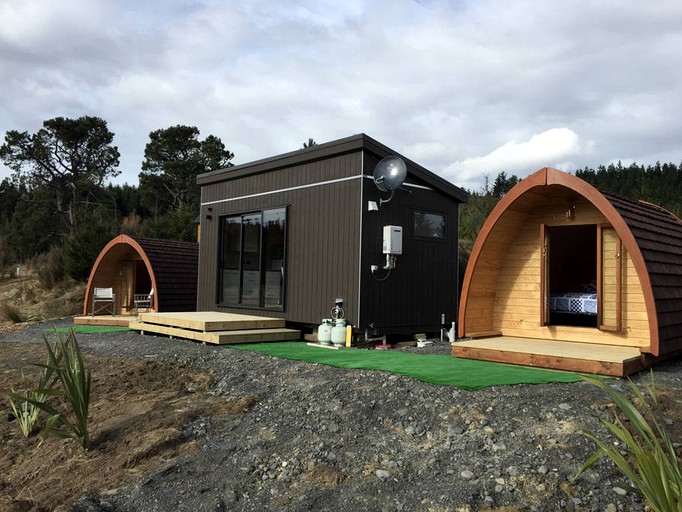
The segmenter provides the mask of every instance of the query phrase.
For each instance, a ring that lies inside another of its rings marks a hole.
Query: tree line
[[[79,280],[87,279],[93,262],[105,244],[119,233],[142,236],[190,241],[196,240],[196,220],[200,205],[200,189],[195,181],[198,174],[231,166],[234,156],[217,136],[209,135],[202,139],[198,127],[178,125],[153,131],[149,135],[140,169],[138,185],[113,185],[109,181],[120,174],[118,148],[113,144],[114,136],[103,119],[89,115],[74,119],[59,117],[44,121],[41,129],[33,133],[12,130],[7,132],[0,150],[0,160],[12,170],[12,175],[0,182],[0,269],[51,252],[69,276]],[[642,199],[662,206],[678,216],[682,215],[682,164],[624,165],[619,163],[577,170],[575,174],[598,188],[634,199]],[[521,180],[515,175],[502,171],[492,180],[486,175],[481,191],[469,191],[470,201],[462,207],[460,225],[460,257],[465,264],[472,245],[484,221],[503,195]],[[311,137],[302,148],[313,147],[316,143]]]
[[[199,212],[200,190],[196,182],[197,174],[231,166],[234,154],[227,150],[220,138],[210,135],[202,139],[197,127],[178,125],[150,132],[139,174],[139,185],[113,185],[109,181],[119,175],[119,151],[113,142],[114,136],[103,119],[89,115],[74,119],[59,117],[44,121],[41,129],[33,133],[12,130],[7,132],[0,150],[0,160],[13,171],[11,175],[0,183],[0,268],[50,252],[57,253],[67,275],[79,280],[87,279],[94,260],[106,243],[120,233],[143,236],[191,241],[196,239],[196,218]]]
[[[634,200],[643,200],[663,207],[678,217],[682,217],[682,164],[664,163],[657,162],[653,165],[646,166],[634,163],[624,166],[620,161],[614,164],[601,165],[596,168],[585,167],[576,171],[575,175],[599,189]],[[484,186],[478,191],[467,191],[470,195],[468,203],[461,206],[460,231],[460,266],[463,271],[476,237],[486,219],[501,198],[515,185],[521,181],[517,176],[502,171],[491,181],[489,176],[484,176]]]

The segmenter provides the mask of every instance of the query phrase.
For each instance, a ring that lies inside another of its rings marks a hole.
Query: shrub
[[[90,274],[93,265],[103,247],[109,242],[115,233],[112,229],[111,222],[107,223],[95,216],[89,222],[85,223],[77,230],[75,234],[67,239],[64,248],[65,252],[64,265],[65,272],[72,278],[78,281],[86,281]]]
[[[35,257],[33,262],[41,287],[46,290],[50,290],[54,288],[62,282],[66,276],[64,268],[64,251],[61,247],[55,246],[51,246],[48,252]]]
[[[585,434],[598,445],[598,450],[588,459],[575,478],[604,456],[609,457],[623,474],[632,481],[633,486],[625,486],[630,490],[643,496],[653,510],[662,512],[675,511],[682,511],[682,475],[679,462],[673,445],[664,423],[657,416],[655,408],[657,401],[653,372],[649,383],[644,386],[644,392],[633,382],[628,383],[638,403],[638,407],[625,395],[602,381],[592,377],[582,377],[588,382],[606,391],[617,407],[618,412],[610,419],[593,413],[608,430],[619,442],[619,447],[608,440],[602,440],[594,434]],[[620,452],[624,447],[626,454]]]
[[[26,395],[22,397],[13,393],[12,398],[22,400],[50,416],[42,429],[46,434],[64,438],[75,438],[85,450],[91,446],[88,425],[91,385],[91,371],[85,367],[80,349],[73,328],[66,337],[55,330],[57,339],[53,347],[44,335],[45,344],[48,352],[48,359],[46,363],[37,365],[44,368],[38,388],[31,391],[45,398],[39,399]],[[50,402],[49,397],[57,397],[61,402],[58,406]]]
[[[39,427],[38,423],[40,408],[34,405],[35,402],[43,402],[47,399],[47,395],[40,390],[52,387],[54,376],[52,370],[44,367],[39,376],[38,387],[33,389],[26,389],[23,395],[17,394],[13,389],[9,396],[10,405],[12,409],[13,416],[18,422],[21,431],[24,437],[28,437]],[[22,370],[22,383],[26,383],[25,375]]]
[[[14,323],[20,323],[26,321],[26,317],[21,311],[18,307],[8,302],[0,302],[0,320],[4,321],[8,321]]]

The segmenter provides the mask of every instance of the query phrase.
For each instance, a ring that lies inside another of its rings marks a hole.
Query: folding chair
[[[115,295],[112,288],[101,288],[95,287],[93,293],[92,316],[94,316],[98,313],[108,311],[111,315],[115,315]]]
[[[134,294],[134,308],[136,312],[141,308],[144,308],[150,311],[152,304],[154,292],[153,287],[148,294]]]

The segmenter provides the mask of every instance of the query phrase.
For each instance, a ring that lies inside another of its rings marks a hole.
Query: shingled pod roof
[[[530,198],[542,193],[542,187],[554,185],[565,187],[582,196],[593,204],[613,227],[625,246],[633,262],[642,288],[649,325],[651,344],[648,351],[655,356],[664,355],[682,349],[682,221],[667,210],[647,202],[630,200],[599,190],[576,176],[554,169],[546,167],[527,177],[514,187],[503,197],[485,222],[474,245],[464,279],[460,309],[460,336],[463,329],[470,285],[482,250],[493,229],[507,211],[527,207]]]
[[[124,262],[136,261],[146,269],[150,286],[154,291],[152,307],[155,311],[196,311],[198,259],[199,244],[195,243],[120,235],[108,243],[101,251],[92,269],[87,286],[84,307],[84,315],[89,313],[94,287],[113,287],[117,294],[121,293],[122,282],[124,273]]]

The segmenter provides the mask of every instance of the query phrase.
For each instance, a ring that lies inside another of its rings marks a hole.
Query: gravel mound
[[[586,383],[508,386],[471,391],[427,384],[385,372],[343,369],[273,358],[251,352],[129,332],[78,335],[81,346],[96,354],[156,358],[215,373],[210,393],[227,398],[255,395],[259,398],[246,414],[223,418],[202,416],[186,428],[203,445],[199,450],[141,478],[132,485],[103,496],[85,498],[76,504],[76,510],[158,511],[181,510],[299,511],[320,510],[348,511],[507,510],[558,511],[572,504],[575,510],[615,512],[645,510],[640,498],[621,489],[623,479],[611,463],[603,460],[575,481],[571,479],[596,448],[581,431],[603,432],[589,412],[610,409],[603,393]],[[655,380],[664,393],[676,394],[681,389],[681,362],[676,360],[655,368]],[[0,341],[37,341],[42,323],[17,332],[0,334]],[[675,434],[681,421],[676,401],[666,420]],[[434,343],[428,353],[449,353],[449,344]],[[615,385],[625,390],[624,381],[612,380]],[[635,382],[649,378],[647,374],[634,377]],[[71,318],[56,323],[71,326]],[[426,349],[409,348],[417,353]]]

